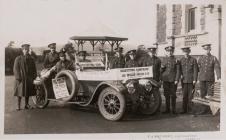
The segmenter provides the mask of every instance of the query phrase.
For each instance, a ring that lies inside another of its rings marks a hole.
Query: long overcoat
[[[14,96],[25,97],[34,96],[35,94],[35,87],[33,83],[34,78],[35,79],[37,75],[36,66],[34,61],[32,57],[29,55],[25,57],[24,55],[19,55],[21,56],[16,57],[14,64],[14,66],[13,70],[15,78],[14,91]]]

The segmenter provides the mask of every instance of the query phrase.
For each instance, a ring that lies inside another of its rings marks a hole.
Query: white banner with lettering
[[[76,71],[76,75],[78,78],[78,80],[82,80],[97,81],[117,80],[137,79],[138,78],[148,78],[153,77],[153,73],[152,66],[148,66],[150,67],[142,67],[124,68],[112,69],[104,71]]]

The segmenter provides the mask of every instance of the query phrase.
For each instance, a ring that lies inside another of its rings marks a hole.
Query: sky
[[[58,44],[63,44],[67,43],[70,37],[76,35],[105,35],[124,37],[128,37],[129,40],[124,43],[132,46],[136,46],[140,44],[152,44],[156,42],[156,4],[154,4],[149,0],[76,0],[0,0],[0,45],[5,47],[11,40],[15,42],[15,46],[19,46],[24,43],[29,43],[34,47],[47,46],[50,42],[55,42]]]

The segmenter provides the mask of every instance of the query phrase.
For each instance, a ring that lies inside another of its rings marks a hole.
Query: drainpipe
[[[218,10],[218,31],[219,41],[218,39],[219,43],[219,50],[218,48],[219,52],[218,51],[219,54],[219,61],[221,65],[221,36],[222,38],[221,34],[222,22],[222,10],[221,5],[219,5]]]

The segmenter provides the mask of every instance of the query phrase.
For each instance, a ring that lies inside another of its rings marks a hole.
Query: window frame
[[[188,15],[187,18],[187,32],[191,32],[195,30],[196,30],[197,26],[196,28],[196,8],[198,7],[191,7],[193,8],[189,8],[187,14]]]

